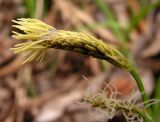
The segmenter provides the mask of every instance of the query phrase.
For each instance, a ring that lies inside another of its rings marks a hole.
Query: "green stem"
[[[149,104],[144,101],[149,101],[149,96],[147,95],[144,87],[141,79],[134,68],[132,67],[129,72],[130,72],[133,77],[135,80],[137,84],[139,90],[141,94],[142,99],[144,103],[145,108],[150,116],[152,117],[151,108],[146,106]],[[150,122],[153,122],[153,120],[150,120]]]
[[[154,121],[150,120],[150,118],[148,118],[147,114],[145,112],[138,108],[135,108],[135,112],[142,116],[144,120],[144,122],[152,122]]]

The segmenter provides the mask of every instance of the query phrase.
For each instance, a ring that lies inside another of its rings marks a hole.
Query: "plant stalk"
[[[152,112],[150,107],[146,105],[148,105],[149,104],[145,102],[148,101],[149,101],[149,97],[146,92],[143,84],[141,79],[134,68],[132,67],[129,72],[130,72],[131,76],[132,75],[136,82],[139,90],[141,94],[141,97],[144,103],[144,106],[147,111],[150,117],[151,116],[152,117]],[[149,122],[153,122],[153,120],[154,119],[150,118],[153,119],[149,121]]]

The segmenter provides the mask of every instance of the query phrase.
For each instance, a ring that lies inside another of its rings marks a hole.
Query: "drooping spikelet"
[[[105,89],[95,94],[90,93],[92,94],[86,95],[84,97],[84,102],[86,102],[90,104],[93,111],[94,109],[96,112],[100,112],[101,114],[105,115],[106,119],[111,119],[116,116],[124,116],[127,122],[138,122],[151,121],[151,117],[143,107],[143,104],[145,103],[139,103],[137,98],[136,100],[135,98],[136,93],[132,94],[134,97],[130,97],[130,99],[122,100],[117,98],[118,95],[120,95],[114,88],[108,85],[107,85]],[[149,100],[148,102],[150,103],[148,107],[151,105],[156,103],[160,101],[156,100]]]
[[[31,61],[35,59],[39,61],[43,60],[43,59],[48,48],[52,48],[68,50],[91,56],[98,58],[103,59],[115,65],[120,68],[128,70],[130,69],[130,66],[127,60],[120,52],[113,48],[107,45],[101,40],[97,39],[94,37],[90,35],[79,32],[66,31],[62,30],[57,30],[53,27],[46,24],[38,20],[34,19],[27,19],[23,18],[21,19],[16,20],[18,21],[13,20],[13,22],[17,24],[12,26],[18,29],[19,29],[24,32],[22,33],[13,31],[13,35],[12,37],[17,39],[28,40],[28,42],[15,45],[16,46],[10,50],[13,50],[15,54],[18,54],[23,52],[26,58],[25,57],[24,63],[27,62]]]

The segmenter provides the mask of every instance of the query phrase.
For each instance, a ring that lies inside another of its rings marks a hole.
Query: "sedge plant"
[[[109,62],[119,68],[124,70],[128,72],[132,75],[136,82],[140,92],[142,93],[141,95],[143,103],[144,103],[144,110],[137,107],[130,109],[135,113],[139,115],[147,122],[152,122],[151,111],[149,104],[149,98],[145,91],[143,84],[139,76],[136,71],[133,67],[128,61],[119,51],[103,42],[103,41],[85,33],[68,31],[62,30],[58,30],[51,26],[46,24],[41,21],[36,19],[22,18],[17,20],[13,20],[14,25],[12,26],[15,28],[21,30],[19,31],[13,31],[13,33],[12,37],[19,40],[28,40],[28,42],[17,44],[12,48],[10,49],[16,54],[18,54],[23,53],[24,59],[23,63],[29,62],[34,60],[41,61],[43,60],[47,50],[50,48],[60,49],[64,50],[68,50],[82,54],[88,55],[93,57],[105,60]],[[118,108],[121,109],[125,107],[120,103],[122,102],[117,102],[113,105],[119,105],[119,107],[115,109],[117,110]],[[102,105],[105,101],[106,102],[103,97],[98,97],[98,99],[102,99]],[[125,106],[129,106],[130,104],[129,103]],[[99,104],[101,103],[96,103]]]

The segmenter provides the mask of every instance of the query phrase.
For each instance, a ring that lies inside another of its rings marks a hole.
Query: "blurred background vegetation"
[[[105,87],[105,83],[108,83],[117,89],[121,94],[117,99],[130,99],[132,91],[136,90],[137,87],[134,81],[128,73],[122,71],[103,61],[74,53],[52,49],[48,51],[44,61],[42,63],[36,62],[29,63],[24,65],[20,65],[21,58],[23,57],[14,55],[9,49],[19,42],[11,37],[12,25],[12,20],[18,18],[34,18],[42,20],[42,21],[59,29],[78,31],[91,34],[98,38],[102,39],[106,43],[116,48],[122,52],[138,70],[147,91],[151,98],[155,98],[160,99],[160,0],[0,0],[0,121],[3,122],[96,122],[101,121],[108,122],[125,122],[124,117],[115,117],[111,120],[107,120],[105,116],[95,111],[91,112],[90,106],[86,104],[81,104],[80,102],[85,94],[93,93],[97,93],[98,89],[102,89]],[[155,122],[159,122],[160,110],[160,103],[152,106]]]

